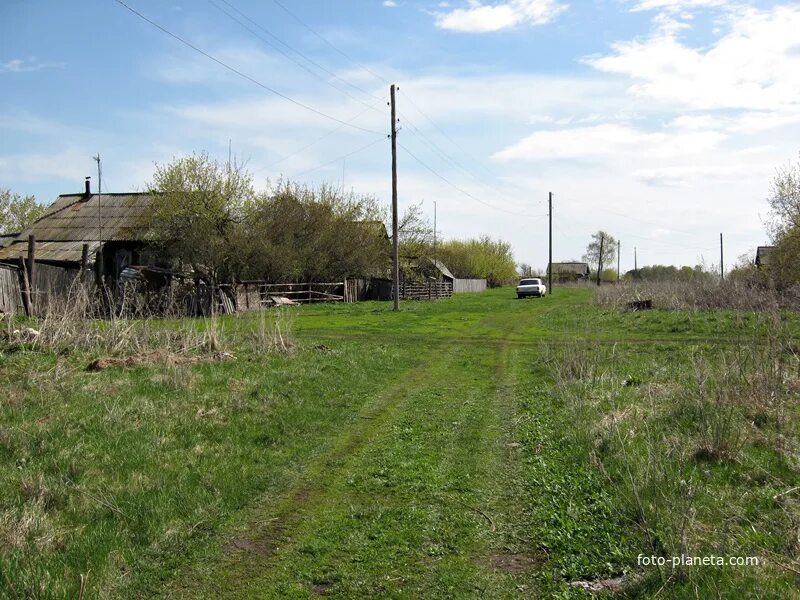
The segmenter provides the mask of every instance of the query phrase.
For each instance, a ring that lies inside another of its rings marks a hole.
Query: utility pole
[[[723,235],[724,234],[720,233],[720,276],[721,280],[724,280],[724,266],[723,245]]]
[[[548,274],[548,286],[546,291],[552,294],[553,287],[552,286],[552,263],[553,259],[552,252],[552,220],[553,212],[552,201],[553,195],[551,191],[549,194],[549,209],[548,213],[549,219],[549,251]]]
[[[601,273],[603,262],[604,237],[605,235],[601,232],[600,244],[598,262],[598,266],[596,282],[597,286],[601,286]]]
[[[636,274],[637,278],[638,276],[638,266],[637,251],[637,247],[634,247],[634,257],[635,263],[634,270]]]
[[[619,284],[620,280],[620,257],[621,245],[621,241],[618,240],[617,257],[617,281]]]
[[[392,177],[392,231],[393,283],[394,290],[393,299],[394,304],[393,311],[399,311],[399,255],[398,232],[398,204],[397,181],[397,146],[396,139],[397,135],[396,122],[396,101],[395,96],[396,90],[395,83],[390,86],[391,126]]]

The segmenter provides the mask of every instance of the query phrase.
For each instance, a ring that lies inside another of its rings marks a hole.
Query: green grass
[[[558,289],[553,297],[520,301],[505,288],[432,303],[405,303],[400,314],[377,302],[297,308],[293,328],[299,347],[291,354],[262,353],[248,341],[261,325],[259,316],[224,317],[219,324],[223,346],[238,358],[230,362],[85,372],[95,353],[61,348],[58,353],[27,347],[0,347],[0,598],[77,598],[82,574],[87,577],[87,598],[175,597],[230,598],[340,597],[583,597],[569,581],[596,580],[631,572],[642,576],[624,595],[683,597],[791,597],[797,585],[800,515],[796,492],[772,499],[797,485],[797,404],[788,393],[778,408],[740,401],[730,409],[731,421],[745,436],[735,454],[703,461],[696,452],[710,431],[725,429],[696,397],[699,357],[714,376],[707,389],[729,391],[758,383],[759,369],[776,357],[769,345],[779,336],[782,350],[793,348],[800,324],[796,314],[783,314],[780,329],[762,315],[730,311],[617,313],[593,304],[589,289]],[[655,570],[636,566],[638,553],[670,555],[679,547],[695,553],[754,555],[770,560],[767,566]],[[170,329],[187,325],[166,320],[152,327]],[[786,352],[786,373],[797,361]]]

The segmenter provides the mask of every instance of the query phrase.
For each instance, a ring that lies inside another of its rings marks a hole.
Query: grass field
[[[395,314],[387,302],[293,308],[294,352],[264,352],[253,341],[264,324],[261,315],[226,317],[213,325],[220,346],[237,357],[227,362],[86,370],[98,351],[56,346],[51,350],[0,342],[0,598],[79,598],[83,581],[85,598],[362,598],[588,597],[587,586],[605,587],[600,596],[685,598],[800,598],[800,500],[798,315],[724,311],[623,313],[594,305],[589,289],[558,289],[551,298],[517,301],[512,290],[502,289],[431,303],[407,303]],[[639,556],[758,556],[759,566],[639,566]]]

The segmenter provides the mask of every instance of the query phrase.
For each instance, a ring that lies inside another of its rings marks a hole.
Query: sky
[[[80,192],[87,174],[97,181],[95,155],[102,157],[104,191],[144,190],[156,165],[198,151],[227,162],[229,151],[252,172],[259,189],[284,177],[311,185],[326,183],[391,202],[389,85],[397,84],[399,209],[420,202],[445,240],[487,235],[511,242],[516,260],[542,268],[547,264],[547,194],[553,193],[554,261],[581,258],[592,233],[601,228],[620,240],[622,271],[633,268],[635,247],[640,264],[719,265],[719,234],[724,233],[726,267],[767,240],[768,194],[776,169],[800,159],[800,2],[707,0],[384,0],[125,0],[127,7],[117,0],[0,0],[0,186],[50,204],[58,194]]]

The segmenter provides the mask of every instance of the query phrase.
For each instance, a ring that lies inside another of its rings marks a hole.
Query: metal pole
[[[618,239],[617,258],[617,281],[619,284],[620,280],[620,259],[621,243]]]
[[[437,230],[436,232],[437,226],[437,203],[438,202],[434,201],[434,220],[433,243],[433,247],[434,261],[437,262],[437,267],[438,269],[437,252]]]
[[[552,218],[553,214],[552,201],[553,195],[551,191],[549,194],[549,251],[548,274],[548,288],[546,291],[552,295],[552,263],[553,259],[552,252]]]
[[[396,125],[396,87],[393,83],[390,88],[391,120],[391,141],[392,163],[392,219],[393,241],[392,245],[393,261],[393,281],[394,293],[393,300],[394,304],[393,309],[399,311],[399,258],[398,223],[398,203],[397,180],[397,147],[396,138],[397,134]]]
[[[724,280],[724,265],[723,244],[723,235],[724,234],[720,233],[720,276],[721,280]]]

